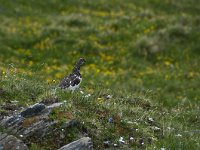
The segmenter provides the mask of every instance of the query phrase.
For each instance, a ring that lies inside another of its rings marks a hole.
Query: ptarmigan
[[[71,73],[62,80],[59,85],[60,88],[63,89],[69,90],[73,92],[78,88],[79,88],[80,84],[82,80],[82,78],[80,72],[80,67],[83,66],[84,63],[86,62],[84,58],[80,58],[76,63]]]

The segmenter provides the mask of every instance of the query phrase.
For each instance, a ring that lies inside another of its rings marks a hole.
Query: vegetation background
[[[100,0],[96,1],[82,0],[45,0],[41,1],[29,0],[0,0],[0,70],[1,76],[0,85],[1,91],[5,90],[6,94],[0,94],[0,104],[3,105],[11,101],[17,101],[18,106],[27,106],[35,103],[46,97],[55,97],[66,103],[65,111],[70,112],[71,118],[76,118],[84,122],[89,130],[94,143],[95,149],[103,149],[103,141],[108,140],[116,144],[121,136],[127,143],[119,147],[125,149],[134,147],[140,149],[200,149],[200,71],[200,1],[194,0],[180,0],[176,1],[170,0],[122,0]],[[53,93],[51,89],[67,74],[71,71],[74,63],[79,57],[83,57],[88,61],[82,69],[83,80],[81,87],[84,94],[77,92],[73,95],[60,91]],[[51,147],[51,144],[46,145],[39,143],[33,143],[31,149],[39,149]],[[109,118],[113,118],[113,122],[109,123]],[[130,137],[134,137],[134,141],[130,141]],[[56,114],[52,117],[60,118]],[[64,111],[61,107],[58,111]],[[106,100],[105,95],[110,97]],[[1,108],[1,112],[6,111]],[[74,139],[77,137],[69,137]]]

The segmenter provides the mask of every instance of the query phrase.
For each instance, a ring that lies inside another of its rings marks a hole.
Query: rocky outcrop
[[[5,133],[0,133],[0,150],[28,150],[28,147],[23,143],[24,142],[20,140],[12,135],[9,135]]]
[[[44,104],[40,104],[38,103],[34,105],[21,112],[21,113],[10,116],[4,116],[4,117],[0,122],[0,126],[4,128],[8,132],[19,136],[25,138],[29,137],[36,133],[40,134],[37,136],[41,136],[46,134],[51,126],[57,123],[57,121],[48,120],[48,118],[49,114],[54,107],[45,106]],[[59,103],[60,105],[63,103]]]
[[[93,145],[91,139],[88,137],[84,137],[80,139],[64,146],[57,150],[91,150],[93,149]]]
[[[71,150],[76,149],[81,149],[83,150],[88,149],[92,149],[93,147],[90,137],[84,137],[87,136],[87,130],[82,126],[80,122],[73,118],[68,119],[66,122],[61,122],[55,118],[53,119],[50,117],[55,108],[62,107],[62,103],[56,101],[52,101],[55,103],[37,103],[22,111],[12,112],[8,115],[2,116],[0,118],[0,129],[2,129],[0,135],[0,150],[4,150],[11,149],[15,150],[19,149],[20,150],[25,150],[29,148],[26,146],[32,144],[30,143],[35,143],[39,145],[45,146],[44,142],[45,143],[50,143],[49,148],[46,149],[56,149],[60,148],[60,150],[66,150],[67,148]],[[70,138],[71,132],[75,130],[77,132],[77,136],[72,139]],[[73,139],[77,139],[80,138],[79,140],[73,142]],[[68,114],[63,114],[66,115]],[[52,148],[51,146],[52,143]]]

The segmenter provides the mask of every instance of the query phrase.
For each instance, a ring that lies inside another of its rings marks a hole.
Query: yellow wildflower
[[[96,72],[99,73],[100,71],[100,69],[96,69]]]
[[[99,97],[98,99],[97,97],[97,99],[99,103],[103,103],[104,101],[104,99]]]
[[[51,83],[52,80],[49,78],[47,78],[47,83]]]
[[[193,78],[195,75],[195,73],[191,71],[191,72],[188,73],[188,77],[191,78]]]
[[[170,66],[171,64],[171,62],[166,60],[165,62],[164,60],[164,64],[167,66]]]
[[[59,79],[60,77],[61,79],[62,75],[61,73],[57,73],[56,72],[55,77]]]
[[[108,70],[107,71],[106,70],[104,74],[107,75],[112,75],[112,72]]]
[[[29,61],[28,64],[30,66],[34,65],[33,64],[33,61]]]
[[[106,61],[113,61],[115,59],[111,56],[103,54],[105,53],[100,53],[101,58]]]
[[[146,70],[146,74],[151,74],[155,71],[150,67],[147,67]]]
[[[149,30],[148,28],[144,30],[145,35],[146,34],[150,32],[150,28]]]

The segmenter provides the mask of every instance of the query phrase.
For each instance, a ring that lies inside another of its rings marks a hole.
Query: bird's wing
[[[79,76],[75,74],[69,74],[71,75],[67,76],[60,82],[59,87],[62,87],[60,88],[65,89],[71,86],[73,86],[78,85],[81,81],[81,80],[80,76]]]
[[[71,86],[73,86],[78,85],[81,81],[80,77],[76,75],[74,76],[73,77],[71,81]]]
[[[60,82],[59,87],[63,89],[68,88],[70,85],[70,80],[69,76],[67,76]]]

